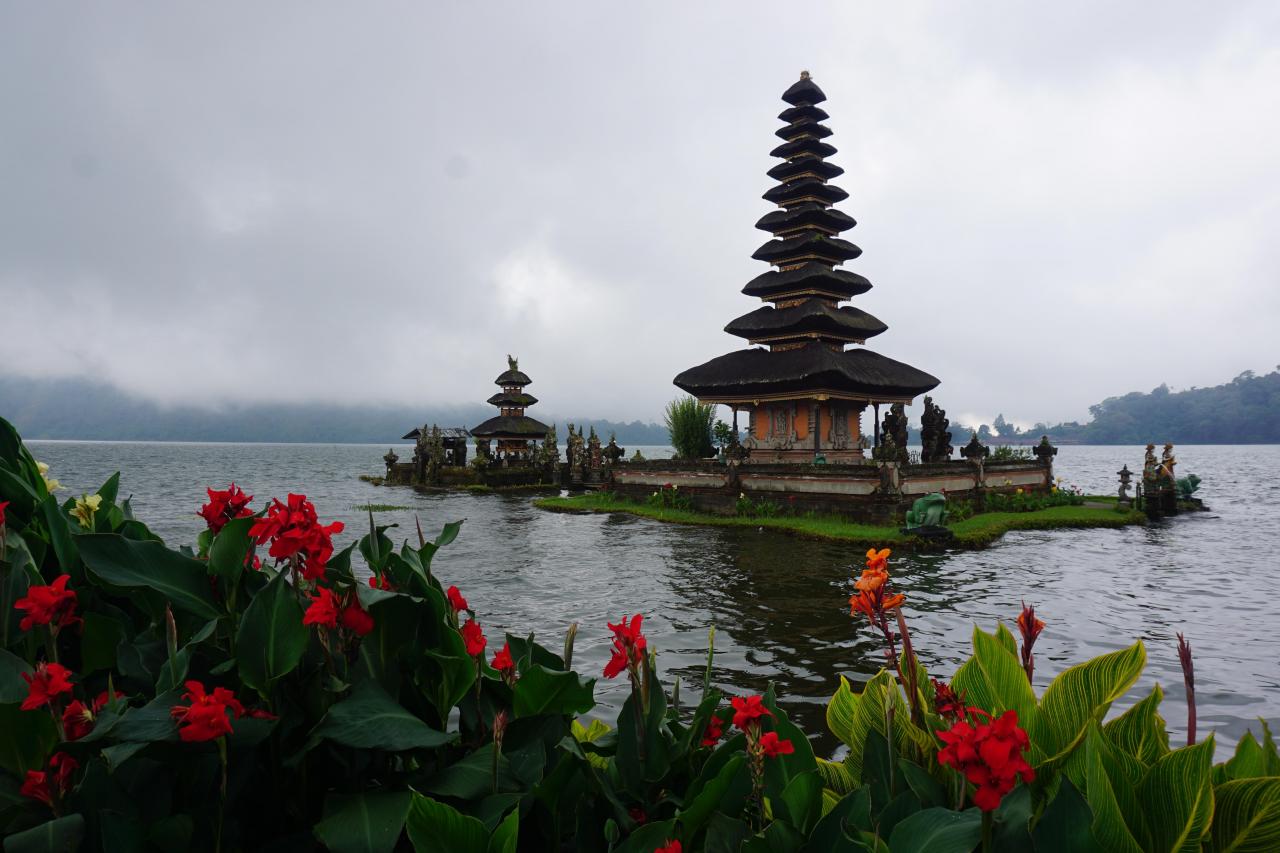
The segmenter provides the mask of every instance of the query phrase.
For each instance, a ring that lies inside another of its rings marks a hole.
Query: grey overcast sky
[[[811,2],[799,5],[754,2],[56,3],[0,0],[0,369],[9,375],[87,377],[162,401],[472,402],[486,399],[509,351],[518,355],[547,411],[655,419],[680,370],[744,345],[721,327],[759,305],[738,291],[765,266],[749,258],[758,245],[781,93],[807,68],[827,94],[834,145],[863,257],[847,265],[876,284],[855,302],[890,325],[871,347],[941,377],[936,397],[954,418],[1085,419],[1089,403],[1128,390],[1215,384],[1280,362],[1275,329],[1280,318],[1280,4],[1273,2]]]

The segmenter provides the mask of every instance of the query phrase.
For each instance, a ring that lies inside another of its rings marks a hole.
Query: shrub
[[[608,625],[613,651],[602,677],[625,678],[629,691],[612,724],[577,719],[594,707],[594,680],[572,670],[575,625],[558,653],[524,635],[487,639],[476,611],[431,565],[460,532],[460,522],[397,549],[382,526],[335,554],[328,525],[300,494],[256,510],[238,489],[212,490],[200,513],[209,526],[193,548],[171,549],[135,518],[113,475],[94,495],[57,503],[50,482],[9,425],[0,420],[0,828],[7,850],[329,850],[334,851],[699,850],[1018,849],[1272,849],[1280,827],[1280,756],[1268,729],[1242,738],[1231,761],[1213,766],[1213,738],[1172,749],[1161,713],[1161,688],[1104,724],[1109,709],[1139,678],[1147,655],[1141,642],[1065,670],[1037,697],[1032,649],[1043,624],[1028,607],[1016,620],[1021,642],[1004,626],[973,632],[973,654],[947,682],[933,680],[917,658],[888,568],[889,551],[871,551],[851,598],[851,615],[883,640],[888,665],[855,692],[843,677],[827,709],[828,726],[845,745],[839,762],[819,757],[773,694],[727,697],[712,684],[714,631],[698,699],[682,706],[679,684],[662,684],[640,612]],[[357,548],[373,575],[359,581],[351,564]],[[1189,646],[1180,650],[1187,684],[1194,685]]]
[[[665,410],[665,423],[669,432],[669,440],[678,457],[688,459],[700,459],[714,455],[715,451],[712,442],[712,433],[715,409],[713,405],[701,403],[690,395],[670,401]]]
[[[670,484],[665,484],[650,495],[646,501],[649,506],[660,508],[675,509],[688,511],[692,509],[692,501],[688,495],[680,492],[678,486]]]

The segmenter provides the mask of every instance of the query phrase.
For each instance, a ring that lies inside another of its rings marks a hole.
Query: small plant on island
[[[7,850],[311,850],[382,853],[400,850],[493,853],[521,850],[703,851],[954,850],[1267,850],[1280,838],[1280,756],[1267,725],[1241,739],[1231,760],[1214,765],[1214,736],[1197,741],[1193,704],[1188,710],[1188,745],[1173,748],[1162,716],[1160,687],[1108,720],[1145,668],[1142,642],[1062,670],[1037,692],[1033,646],[1046,623],[1029,607],[1016,616],[1017,631],[973,629],[971,656],[946,680],[927,671],[903,613],[913,592],[893,582],[889,549],[871,549],[861,574],[846,581],[854,630],[870,630],[882,646],[883,666],[857,691],[842,677],[827,709],[827,725],[842,744],[838,760],[821,757],[771,688],[728,696],[714,684],[714,631],[697,696],[682,704],[680,680],[665,681],[641,611],[599,627],[612,654],[598,676],[573,667],[576,623],[555,650],[524,634],[491,635],[483,614],[433,566],[434,558],[460,534],[461,522],[395,547],[387,526],[374,525],[356,544],[336,551],[332,536],[342,531],[301,493],[260,503],[234,487],[212,490],[198,513],[207,526],[195,548],[170,549],[119,498],[119,474],[92,494],[58,503],[44,474],[8,423],[0,421],[0,829]],[[625,677],[629,690],[611,722],[580,719],[595,708],[595,681]],[[1188,695],[1195,696],[1190,644],[1178,649]],[[357,549],[371,572],[367,577],[352,564]]]

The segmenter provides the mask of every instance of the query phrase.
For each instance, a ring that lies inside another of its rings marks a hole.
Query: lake
[[[686,687],[701,684],[709,625],[716,625],[715,680],[731,692],[760,692],[772,681],[790,712],[812,733],[824,733],[823,710],[841,675],[863,681],[881,666],[881,646],[864,621],[850,619],[847,600],[864,558],[858,549],[762,531],[678,526],[627,516],[553,514],[532,508],[529,495],[421,494],[403,487],[375,487],[357,476],[380,473],[386,445],[223,444],[30,441],[31,450],[67,488],[61,495],[94,491],[111,473],[122,470],[121,496],[133,495],[134,511],[172,546],[193,542],[204,523],[193,513],[206,499],[204,488],[234,481],[258,500],[300,491],[313,499],[322,521],[342,520],[348,528],[336,541],[339,549],[368,530],[363,504],[390,504],[405,508],[377,513],[379,523],[398,523],[397,541],[412,535],[415,515],[429,536],[448,520],[467,519],[460,538],[437,555],[434,571],[463,591],[490,637],[534,632],[543,643],[558,650],[569,622],[580,622],[574,667],[598,674],[610,654],[607,622],[640,611],[664,676],[680,675]],[[1259,716],[1280,721],[1279,562],[1280,446],[1188,446],[1177,448],[1179,474],[1197,473],[1204,481],[1198,494],[1213,511],[1127,529],[1011,533],[985,551],[894,555],[889,565],[897,588],[908,596],[905,609],[916,650],[933,675],[948,678],[967,652],[974,621],[991,630],[998,618],[1011,625],[1025,599],[1048,625],[1036,645],[1038,691],[1063,667],[1143,639],[1150,658],[1143,678],[1116,708],[1132,704],[1158,682],[1167,694],[1162,710],[1177,745],[1185,739],[1185,709],[1175,632],[1185,632],[1195,653],[1200,733],[1216,732],[1220,757]],[[1141,471],[1142,447],[1067,446],[1060,450],[1055,473],[1089,493],[1114,493],[1121,465]],[[622,679],[597,685],[597,697],[606,710],[620,704],[627,688]],[[819,734],[819,748],[834,748],[834,740]]]

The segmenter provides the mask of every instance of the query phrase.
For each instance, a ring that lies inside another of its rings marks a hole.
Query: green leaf
[[[870,794],[867,788],[863,787],[840,799],[816,825],[810,837],[806,851],[813,853],[864,849],[861,844],[852,841],[852,837],[857,837],[859,830],[870,830],[872,826],[870,810]]]
[[[854,692],[847,679],[842,675],[840,685],[828,705],[826,717],[829,729],[850,749],[843,762],[853,779],[862,779],[863,750],[868,732],[874,730],[884,736],[886,727],[886,703],[894,709],[894,725],[893,734],[895,755],[906,755],[915,750],[937,751],[933,737],[911,723],[909,710],[894,677],[887,670],[882,670],[865,684],[860,694]]]
[[[58,739],[57,730],[52,718],[46,710],[22,711],[18,704],[0,705],[0,762],[0,766],[22,779],[28,770],[43,770],[46,760]]]
[[[818,757],[816,761],[816,767],[823,781],[824,787],[842,797],[852,792],[858,785],[858,780],[854,778],[844,764]]]
[[[104,506],[116,503],[118,492],[121,473],[116,472],[97,490],[96,494],[102,498],[102,502]]]
[[[1063,671],[1046,689],[1037,712],[1028,730],[1032,744],[1046,756],[1045,764],[1054,764],[1064,758],[1068,752],[1083,740],[1090,722],[1101,722],[1114,700],[1125,693],[1139,677],[1146,661],[1145,648],[1140,641],[1127,649],[1103,655]]]
[[[8,836],[4,840],[4,853],[72,853],[79,850],[84,836],[85,826],[84,818],[79,814],[73,814],[52,820],[28,830]]]
[[[741,754],[737,754],[721,767],[718,773],[699,790],[677,814],[683,829],[682,835],[690,844],[702,826],[715,814],[722,811],[721,804],[726,798],[735,781],[742,780],[749,790],[749,783],[743,770],[746,758]]]
[[[949,799],[942,785],[921,767],[905,759],[899,759],[898,766],[901,776],[911,790],[917,796],[923,808],[946,807]]]
[[[209,572],[221,578],[230,585],[234,585],[245,568],[245,561],[253,547],[253,541],[249,535],[249,530],[258,519],[251,517],[244,517],[231,520],[225,524],[210,546],[208,556],[208,564]]]
[[[1017,711],[1020,725],[1026,730],[1030,727],[1036,712],[1036,698],[1016,653],[994,635],[985,632],[975,626],[972,637],[974,654],[956,673],[952,680],[952,686],[965,694],[967,704],[979,707],[996,717],[1010,709]]]
[[[822,795],[822,783],[817,771],[812,770],[794,776],[782,792],[781,802],[784,803],[792,825],[806,835],[812,830],[821,817]]]
[[[398,751],[419,748],[434,748],[456,740],[456,735],[434,730],[395,701],[376,682],[366,681],[356,685],[350,697],[332,706],[315,731],[315,736],[329,739],[345,745],[359,748]]]
[[[494,831],[489,841],[486,853],[516,853],[519,833],[519,809],[511,811],[498,827]]]
[[[1120,853],[1142,853],[1142,848],[1137,839],[1147,833],[1140,815],[1132,772],[1117,760],[1125,755],[1115,750],[1101,733],[1095,722],[1091,723],[1086,731],[1084,768],[1088,803],[1093,815],[1091,833],[1100,849]],[[1136,759],[1129,758],[1138,772],[1142,771]]]
[[[1170,751],[1166,722],[1157,712],[1164,693],[1157,683],[1148,696],[1121,715],[1103,725],[1102,730],[1115,746],[1136,758],[1146,765],[1150,765]]]
[[[82,674],[86,675],[104,669],[110,670],[115,668],[117,657],[117,650],[121,642],[127,640],[127,626],[121,620],[93,611],[84,614],[84,620],[81,641]]]
[[[992,814],[993,821],[992,848],[993,853],[1021,853],[1034,848],[1029,827],[1032,811],[1031,788],[1024,784],[1016,787],[1004,796],[998,807]]]
[[[332,853],[391,853],[400,837],[409,812],[411,793],[407,791],[367,792],[355,795],[331,795],[326,801],[323,819],[314,827],[314,835]]]
[[[524,673],[514,687],[514,712],[516,718],[546,714],[576,715],[587,712],[595,705],[593,694],[595,680],[582,678],[574,672],[555,671],[540,665],[532,665]]]
[[[50,535],[50,541],[60,566],[65,571],[79,563],[77,548],[66,516],[54,497],[50,495],[44,498],[38,508]]]
[[[1211,830],[1210,849],[1219,853],[1269,853],[1280,849],[1280,777],[1272,777],[1237,779],[1223,784],[1214,789],[1215,808]]]
[[[222,614],[213,599],[205,569],[202,563],[174,552],[157,542],[129,540],[115,534],[86,534],[77,538],[80,554],[91,574],[107,585],[126,589],[141,588],[155,591],[171,602],[174,607],[208,619],[216,619]]]
[[[443,527],[440,533],[434,541],[434,544],[437,549],[451,544],[458,536],[465,519],[447,523]]]
[[[275,681],[293,671],[298,665],[307,646],[308,628],[302,624],[303,610],[297,599],[295,589],[287,583],[285,572],[281,572],[253,597],[242,618],[236,640],[236,656],[240,677],[247,684],[265,695]]]
[[[1036,853],[1090,853],[1100,848],[1090,829],[1094,817],[1087,802],[1070,779],[1063,777],[1057,793],[1044,810],[1032,833],[1033,845]]]
[[[27,697],[29,692],[29,684],[21,677],[23,673],[31,674],[33,668],[22,659],[3,649],[0,649],[0,704],[19,703]]]
[[[1173,751],[1160,758],[1150,769],[1138,787],[1138,796],[1146,815],[1151,837],[1148,849],[1163,851],[1200,851],[1202,837],[1208,832],[1214,809],[1211,770],[1214,751],[1214,741],[1211,735],[1204,742]]]
[[[493,744],[488,743],[436,774],[419,789],[426,793],[467,801],[477,801],[495,792]],[[509,792],[519,790],[520,784],[511,776],[509,759],[504,755],[498,755],[497,792]]]
[[[960,813],[943,808],[931,808],[916,813],[898,823],[889,838],[889,848],[895,853],[969,853],[980,843],[982,832],[982,817],[975,807]]]
[[[414,792],[406,821],[409,838],[418,853],[435,853],[448,850],[452,853],[488,853],[489,834],[482,823],[475,818],[463,815],[451,807]]]
[[[659,847],[663,846],[669,841],[677,839],[678,835],[674,820],[667,820],[643,825],[626,838],[620,845],[615,848],[616,853],[651,853]]]

